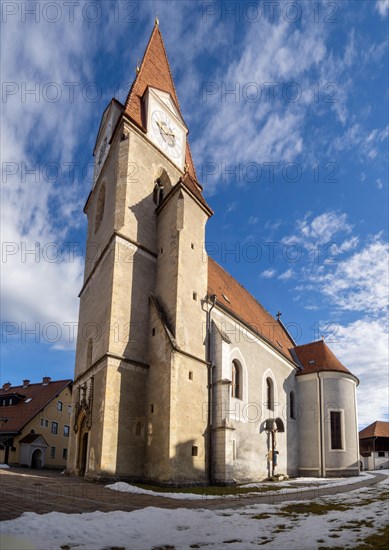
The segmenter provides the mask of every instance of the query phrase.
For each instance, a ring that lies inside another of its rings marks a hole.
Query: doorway
[[[81,423],[79,435],[78,456],[78,476],[84,476],[88,468],[88,446],[89,432],[86,426],[86,418],[85,415]]]
[[[31,461],[31,468],[40,469],[42,468],[42,460],[43,458],[41,449],[35,449],[32,454]]]

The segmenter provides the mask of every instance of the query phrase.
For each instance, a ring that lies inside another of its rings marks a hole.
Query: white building
[[[162,483],[224,483],[262,479],[276,472],[280,474],[318,476],[359,474],[359,463],[356,400],[357,379],[340,363],[322,340],[297,347],[280,320],[274,318],[246,290],[205,252],[205,226],[213,212],[204,198],[190,152],[188,132],[177,97],[160,30],[156,24],[124,106],[113,99],[104,113],[95,145],[95,181],[84,208],[89,220],[84,284],[80,292],[80,310],[75,375],[74,412],[67,471],[77,475],[153,480]]]

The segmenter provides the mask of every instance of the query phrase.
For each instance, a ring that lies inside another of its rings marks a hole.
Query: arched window
[[[295,419],[295,395],[293,391],[290,392],[289,407],[289,414],[291,419]]]
[[[272,379],[268,377],[267,379],[266,377],[266,384],[267,406],[269,410],[274,410],[274,390],[273,383]]]
[[[103,218],[105,205],[105,185],[102,185],[101,189],[100,189],[97,201],[96,213],[95,220],[95,233],[96,233],[100,225]]]
[[[235,359],[232,363],[232,377],[231,396],[235,398],[241,398],[241,369],[240,364]]]

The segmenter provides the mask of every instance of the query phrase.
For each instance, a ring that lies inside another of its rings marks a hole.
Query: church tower
[[[153,480],[170,483],[182,480],[206,482],[207,417],[204,407],[207,402],[206,320],[207,258],[204,249],[206,221],[212,213],[202,194],[202,187],[197,181],[188,141],[188,130],[181,112],[160,30],[156,23],[124,106],[113,98],[103,114],[94,150],[95,162],[94,183],[84,209],[88,219],[87,248],[84,281],[81,291],[75,373],[74,412],[69,449],[68,472],[92,478],[115,477]]]

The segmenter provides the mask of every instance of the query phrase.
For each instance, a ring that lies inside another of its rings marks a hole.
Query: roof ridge
[[[70,379],[62,379],[58,380],[50,380],[50,382],[48,383],[38,382],[34,382],[30,383],[26,386],[22,386],[24,385],[22,384],[16,386],[12,385],[11,386],[8,391],[12,389],[19,388],[27,388],[31,386],[42,385],[48,386],[51,384],[61,382],[71,382],[74,380]],[[3,388],[0,388],[0,392],[1,390]]]

